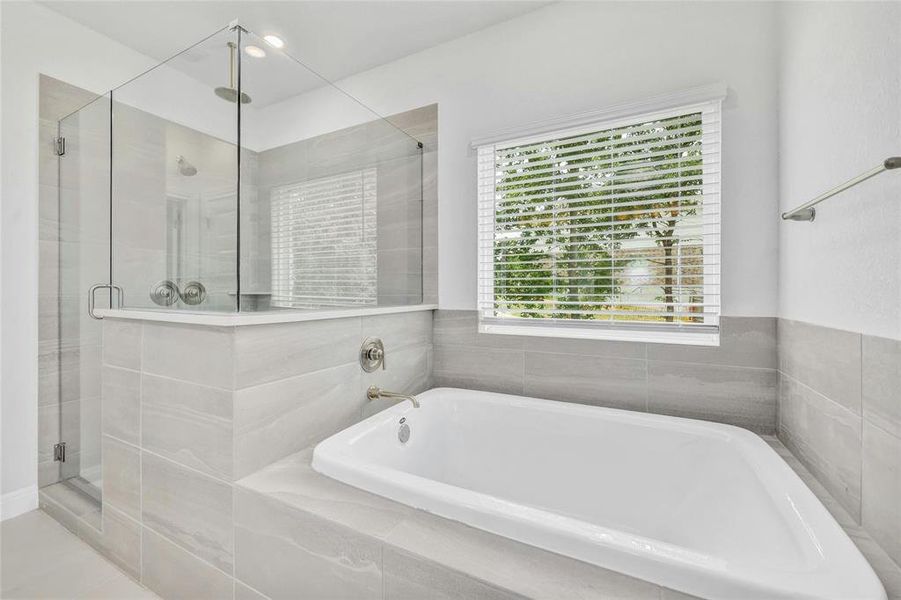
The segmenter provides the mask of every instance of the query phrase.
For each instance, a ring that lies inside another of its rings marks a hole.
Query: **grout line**
[[[172,546],[178,550],[187,554],[192,558],[215,570],[233,580],[233,576],[207,560],[195,554],[180,544],[174,541],[166,535],[147,524],[142,524],[142,532],[145,529],[168,544]]]
[[[236,390],[217,386],[213,386],[206,384],[193,382],[188,380],[155,373],[144,370],[140,371],[142,375],[186,384],[193,386],[228,392],[233,392]]]
[[[235,424],[235,408],[237,396],[237,374],[238,368],[237,336],[237,330],[231,337],[232,391],[230,391],[231,429],[231,460],[230,471],[232,480],[230,493],[231,497],[231,521],[228,525],[231,531],[232,579],[232,599],[236,599],[237,591],[237,540],[236,507],[237,491],[234,483],[237,473],[237,428]]]
[[[206,473],[194,467],[189,466],[145,448],[140,448],[141,453],[149,455],[200,476],[225,485],[231,486],[233,482],[227,480],[217,476]]]
[[[853,417],[863,421],[862,415],[855,413],[849,408],[842,404],[794,377],[783,372],[780,372],[783,377],[792,381],[798,385],[808,390],[817,396],[825,400],[839,409],[844,412],[846,412]]]
[[[143,323],[140,324],[139,357],[138,363],[140,367],[141,373],[139,380],[139,416],[138,414],[139,426],[138,436],[139,444],[139,455],[138,459],[139,475],[139,502],[140,506],[139,533],[138,565],[139,579],[143,584],[144,578],[144,557],[143,553],[144,547],[143,506],[144,489],[143,472],[143,457],[140,453],[143,448],[143,371],[144,362],[143,356],[145,329]]]
[[[645,412],[651,413],[650,406],[650,366],[649,362],[646,358],[644,361],[644,381],[645,403]],[[647,349],[645,349],[645,354],[647,354]]]
[[[863,335],[858,333],[859,355],[859,388],[860,410],[859,437],[860,442],[859,455],[859,478],[858,483],[860,491],[857,506],[860,524],[863,525],[863,507],[864,461],[863,457],[864,453],[864,427],[865,417],[864,410],[863,381]]]
[[[116,436],[112,435],[108,433],[103,433],[102,436],[109,439],[126,446],[140,453],[142,449],[139,445],[124,440]]]

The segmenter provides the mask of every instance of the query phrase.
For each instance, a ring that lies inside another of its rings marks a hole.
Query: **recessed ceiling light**
[[[265,51],[257,46],[249,45],[244,48],[246,54],[252,57],[257,58],[262,58],[266,56]]]
[[[277,36],[273,35],[266,35],[263,39],[270,45],[275,48],[282,48],[284,45],[284,41]]]

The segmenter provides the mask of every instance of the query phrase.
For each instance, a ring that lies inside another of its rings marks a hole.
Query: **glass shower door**
[[[59,165],[58,319],[59,369],[59,441],[65,447],[58,450],[59,477],[99,500],[101,487],[101,321],[90,318],[88,311],[88,291],[92,285],[110,283],[110,175],[110,99],[105,95],[59,121],[60,150]],[[109,290],[98,290],[95,301],[98,308],[109,306]]]

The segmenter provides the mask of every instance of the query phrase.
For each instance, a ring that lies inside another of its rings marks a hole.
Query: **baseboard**
[[[0,520],[6,520],[20,515],[38,508],[38,489],[36,485],[32,485],[0,496]]]

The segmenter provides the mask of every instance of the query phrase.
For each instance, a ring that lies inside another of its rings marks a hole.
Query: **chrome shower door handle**
[[[117,304],[117,308],[121,308],[124,303],[124,291],[120,286],[113,284],[95,284],[88,290],[88,314],[92,319],[101,320],[104,318],[95,314],[95,292],[99,289],[107,289],[116,291]]]

